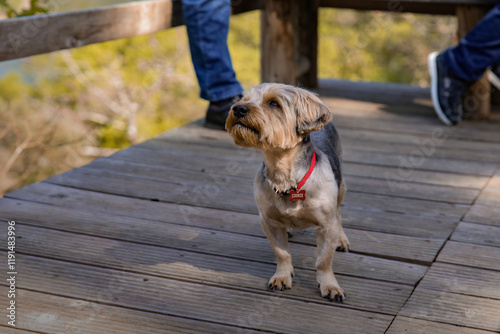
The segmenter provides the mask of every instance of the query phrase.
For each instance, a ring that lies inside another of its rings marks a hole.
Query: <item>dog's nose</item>
[[[233,108],[233,112],[235,117],[240,118],[244,117],[249,111],[248,107],[244,105],[235,105]]]

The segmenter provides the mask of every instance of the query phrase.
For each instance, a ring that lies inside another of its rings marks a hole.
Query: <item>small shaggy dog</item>
[[[250,89],[238,103],[233,105],[226,122],[226,128],[238,146],[253,147],[263,152],[264,161],[256,176],[254,184],[254,195],[260,212],[261,224],[277,259],[277,270],[269,281],[268,288],[273,291],[291,288],[294,271],[288,244],[288,235],[292,230],[312,227],[316,230],[318,251],[316,260],[317,278],[322,297],[337,301],[343,302],[345,293],[338,283],[332,270],[332,262],[335,250],[348,251],[349,242],[343,230],[341,222],[340,207],[345,191],[341,170],[341,148],[338,134],[332,122],[332,113],[316,95],[303,89],[287,85],[265,83]]]

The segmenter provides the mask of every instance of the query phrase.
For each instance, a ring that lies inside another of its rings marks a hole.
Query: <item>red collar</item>
[[[311,160],[311,165],[308,171],[304,177],[297,185],[296,189],[299,190],[306,182],[312,173],[315,167],[316,159],[316,154],[317,153],[313,152],[312,161]]]
[[[306,190],[298,191],[301,187],[303,187],[306,182],[312,173],[315,167],[316,161],[316,154],[317,153],[313,152],[312,161],[311,160],[311,165],[308,171],[301,181],[299,182],[295,188],[292,188],[284,192],[282,192],[275,188],[274,189],[275,193],[280,195],[280,199],[281,198],[285,195],[290,195],[290,199],[291,201],[295,201],[296,199],[305,200],[305,191]]]

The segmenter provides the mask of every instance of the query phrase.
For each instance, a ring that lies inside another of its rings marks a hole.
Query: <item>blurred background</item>
[[[198,86],[190,58],[187,36],[184,26],[151,35],[109,42],[12,61],[0,62],[0,197],[7,192],[82,165],[135,143],[146,140],[174,127],[204,117],[207,103],[198,97]],[[321,8],[319,14],[319,77],[360,81],[389,82],[428,87],[427,54],[434,50],[441,50],[456,42],[456,17],[359,11]],[[237,20],[232,20],[229,36],[229,45],[237,77],[246,89],[260,83],[260,13],[255,11],[239,15]],[[43,1],[8,0],[0,2],[0,18],[40,12],[47,9],[51,12],[75,10],[126,2],[113,0]],[[29,7],[34,4],[40,8]]]

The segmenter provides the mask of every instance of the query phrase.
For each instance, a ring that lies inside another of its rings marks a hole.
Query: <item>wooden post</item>
[[[296,80],[300,86],[310,88],[316,88],[318,84],[317,74],[318,70],[317,64],[318,54],[318,16],[319,0],[308,0],[306,1],[293,1],[293,9],[295,40],[296,41],[295,48]]]
[[[485,72],[482,78],[472,85],[464,95],[462,101],[464,116],[465,119],[471,119],[475,120],[488,119],[491,113],[490,84]],[[488,9],[480,6],[458,5],[456,9],[456,13],[458,20],[458,29],[457,34],[459,39],[463,38],[480,20],[487,13]]]
[[[305,1],[279,0],[266,0],[261,15],[261,82],[279,82],[289,84],[298,84],[304,87],[313,88],[317,86],[317,28],[319,0]]]

